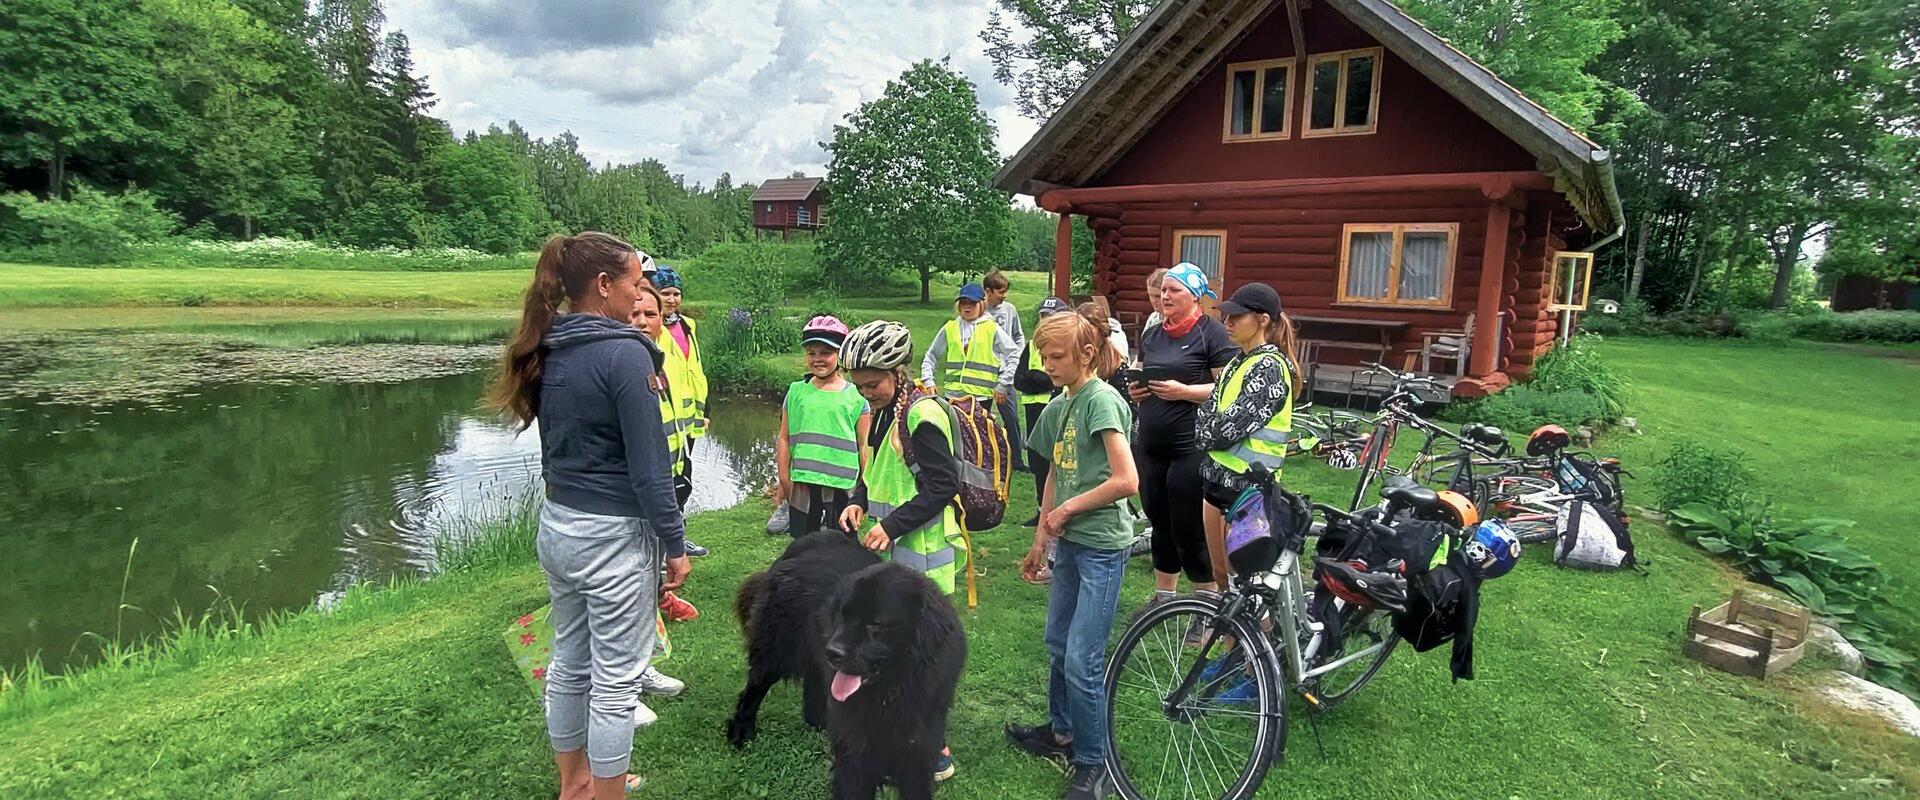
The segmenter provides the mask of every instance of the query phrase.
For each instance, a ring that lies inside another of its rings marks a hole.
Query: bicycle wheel
[[[1532,544],[1553,541],[1558,535],[1556,517],[1534,514],[1528,514],[1508,521],[1509,529],[1521,544]]]
[[[1345,604],[1329,596],[1323,601],[1316,598],[1316,606],[1340,605],[1338,635],[1324,639],[1320,650],[1308,664],[1309,671],[1331,664],[1340,665],[1314,677],[1310,685],[1316,686],[1321,710],[1327,710],[1355,694],[1377,674],[1400,641],[1387,612]]]
[[[1281,675],[1265,649],[1262,631],[1247,620],[1220,617],[1222,599],[1184,598],[1155,607],[1128,625],[1109,663],[1106,675],[1108,763],[1116,791],[1128,800],[1243,800],[1257,791],[1272,760],[1284,747],[1285,725]],[[1188,646],[1189,633],[1218,619],[1215,630],[1203,635],[1204,646]]]

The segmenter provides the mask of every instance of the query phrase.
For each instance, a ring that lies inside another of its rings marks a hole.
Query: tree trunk
[[[64,200],[66,174],[65,163],[67,155],[63,142],[56,140],[53,144],[53,152],[50,159],[48,169],[49,188],[48,200]]]
[[[1699,241],[1696,248],[1689,284],[1681,306],[1682,310],[1691,308],[1701,282],[1711,243],[1711,228],[1703,222]]]
[[[932,269],[923,266],[919,270],[921,282],[920,300],[924,304],[930,302],[930,285],[932,274]]]
[[[1642,282],[1646,260],[1646,252],[1652,229],[1651,215],[1643,215],[1632,261],[1629,271],[1628,283],[1623,301],[1630,301],[1637,298]]]
[[[1735,256],[1739,239],[1745,232],[1745,221],[1741,220],[1736,226],[1729,231],[1728,240],[1723,255],[1723,288],[1716,304],[1716,311],[1724,311],[1730,298],[1735,275]]]
[[[244,213],[241,217],[243,225],[242,241],[250,241],[253,237],[253,216]]]
[[[1771,309],[1782,309],[1786,307],[1791,286],[1794,270],[1798,263],[1801,249],[1809,226],[1795,225],[1790,230],[1786,246],[1775,252],[1775,277],[1768,305]]]

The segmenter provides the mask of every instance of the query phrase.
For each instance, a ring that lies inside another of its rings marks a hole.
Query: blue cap
[[[977,283],[968,283],[961,287],[958,293],[956,300],[968,300],[976,302],[983,302],[985,299],[985,292],[981,285]]]
[[[1217,298],[1217,294],[1213,291],[1205,274],[1199,267],[1189,262],[1182,262],[1172,267],[1167,277],[1177,280],[1185,288],[1197,298],[1206,297],[1213,297]]]

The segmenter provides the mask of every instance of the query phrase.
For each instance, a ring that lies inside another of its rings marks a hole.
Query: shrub
[[[1548,392],[1583,392],[1599,400],[1603,408],[1601,419],[1608,421],[1616,420],[1625,415],[1631,387],[1630,382],[1597,351],[1597,336],[1581,335],[1552,350],[1536,364],[1528,383],[1529,387]]]
[[[1664,457],[1656,464],[1658,507],[1670,511],[1688,505],[1702,505],[1722,509],[1742,508],[1747,505],[1755,490],[1756,477],[1745,456],[1735,451],[1714,447],[1692,439],[1682,438],[1673,443]]]
[[[30,254],[33,259],[59,263],[100,264],[124,258],[135,243],[157,241],[171,235],[181,225],[178,216],[156,207],[152,193],[133,188],[114,195],[76,183],[71,199],[42,201],[24,192],[0,194],[0,208],[5,208],[12,219],[4,225],[9,246]]]
[[[820,259],[812,244],[776,244],[753,242],[732,242],[712,246],[697,258],[691,260],[683,271],[688,297],[696,300],[740,297],[744,291],[758,290],[784,298],[790,295],[807,293],[824,288]]]
[[[1779,340],[1796,339],[1837,342],[1855,341],[1897,343],[1920,342],[1920,311],[1869,310],[1841,313],[1821,309],[1802,313],[1771,313],[1754,315],[1743,321],[1742,332],[1754,338]]]
[[[371,271],[459,271],[529,269],[534,259],[531,254],[497,255],[461,248],[426,248],[404,249],[388,247],[373,249],[329,246],[307,240],[265,237],[243,242],[182,239],[133,246],[127,257],[141,266],[356,270]]]
[[[1525,432],[1550,423],[1570,427],[1606,418],[1606,403],[1591,393],[1579,390],[1549,390],[1523,383],[1487,397],[1453,404],[1441,416],[1453,422],[1475,422],[1498,426],[1509,431]]]
[[[1849,520],[1827,519],[1777,520],[1765,502],[1751,500],[1728,507],[1693,502],[1672,510],[1672,518],[1678,531],[1710,553],[1721,556],[1752,575],[1786,590],[1798,600],[1821,614],[1849,619],[1876,600],[1884,581],[1878,563],[1846,542],[1839,533],[1855,524]],[[1893,655],[1892,660],[1904,660],[1904,655]]]

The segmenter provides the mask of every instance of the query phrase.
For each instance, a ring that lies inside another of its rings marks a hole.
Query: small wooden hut
[[[824,199],[823,179],[818,177],[797,177],[768,180],[758,186],[752,198],[753,220],[756,231],[779,231],[785,240],[793,230],[815,232],[823,225]]]

